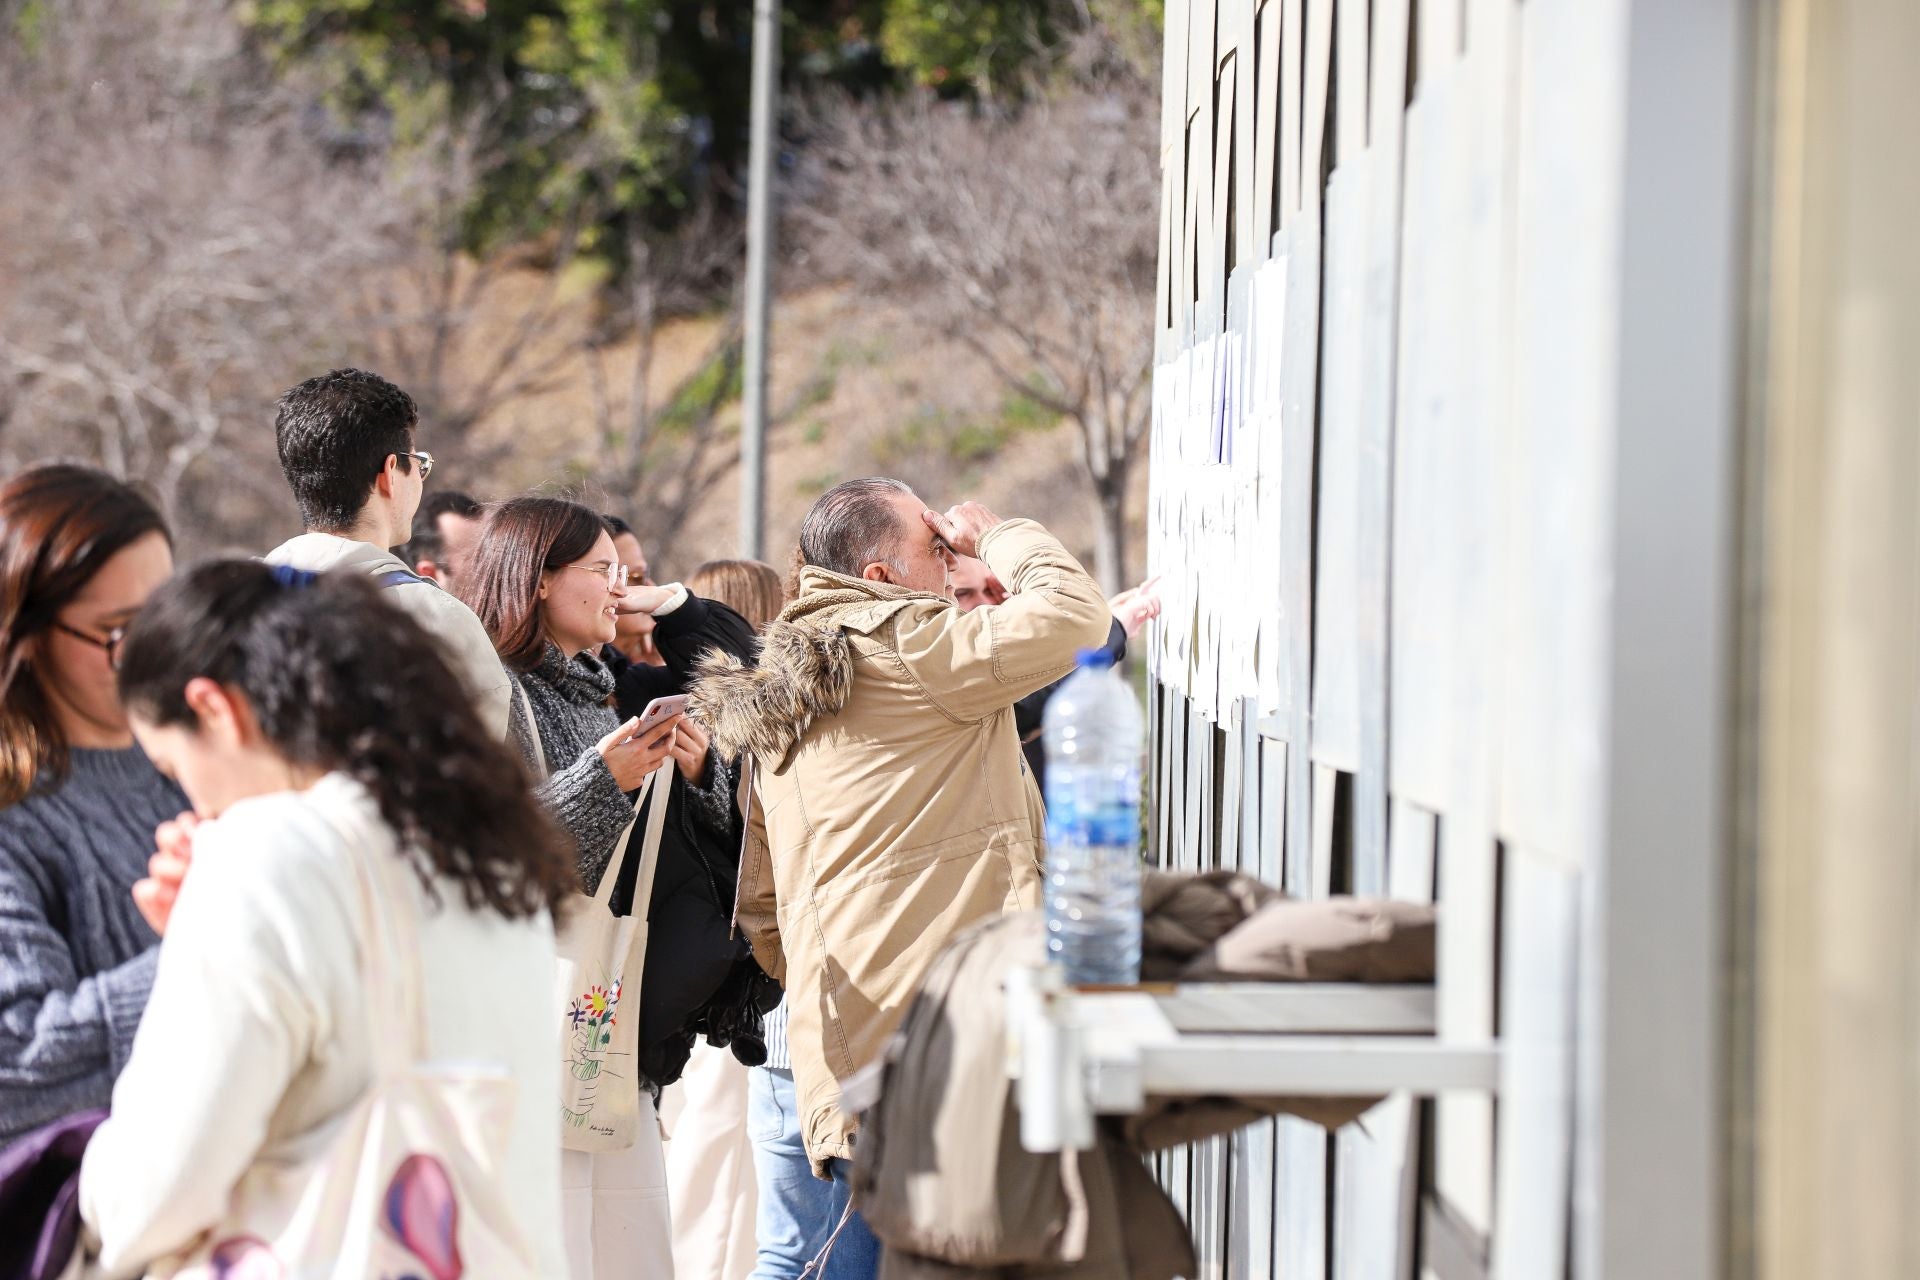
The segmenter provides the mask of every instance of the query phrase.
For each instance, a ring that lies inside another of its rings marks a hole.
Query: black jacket
[[[686,692],[696,663],[715,647],[749,662],[757,646],[756,634],[744,618],[724,604],[689,594],[686,601],[671,613],[657,619],[654,640],[666,665],[661,668],[631,661],[609,645],[602,650],[602,658],[614,672],[616,708],[623,719],[638,716],[652,699]]]
[[[661,1087],[679,1078],[698,1034],[717,1045],[732,1045],[737,1056],[755,1066],[765,1058],[759,1015],[778,998],[778,986],[761,972],[744,939],[733,936],[731,922],[742,824],[734,800],[737,774],[711,752],[708,784],[695,789],[675,770],[648,913],[649,933],[640,1007],[639,1064],[645,1079]],[[615,710],[624,719],[640,715],[652,698],[685,692],[696,663],[715,647],[751,663],[758,645],[752,629],[735,611],[720,603],[691,596],[676,611],[659,619],[654,636],[666,666],[634,664],[609,647],[602,655],[615,674]],[[638,858],[626,861],[610,904],[617,915],[632,911]]]

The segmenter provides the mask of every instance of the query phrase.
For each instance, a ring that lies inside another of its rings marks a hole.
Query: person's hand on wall
[[[156,850],[149,858],[148,876],[133,884],[132,893],[137,908],[156,933],[164,936],[180,888],[191,865],[193,832],[200,819],[190,811],[158,826],[155,835]]]
[[[1158,591],[1160,576],[1156,575],[1137,586],[1112,597],[1109,603],[1114,617],[1122,626],[1129,640],[1135,636],[1148,620],[1160,615],[1162,604]]]

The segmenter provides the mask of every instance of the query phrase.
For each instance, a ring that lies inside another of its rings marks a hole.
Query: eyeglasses
[[[627,565],[619,563],[601,564],[597,563],[588,565],[571,564],[560,567],[590,572],[603,578],[609,591],[623,590],[630,582],[630,572]]]
[[[96,636],[56,620],[51,624],[54,629],[102,650],[106,655],[110,668],[117,671],[119,667],[119,649],[129,629],[125,624],[110,628],[105,637]]]
[[[423,481],[430,476],[435,464],[434,456],[426,451],[411,451],[401,453],[395,456],[411,458],[417,461],[420,465],[420,477]]]

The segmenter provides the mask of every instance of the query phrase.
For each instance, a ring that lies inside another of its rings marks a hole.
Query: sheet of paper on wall
[[[1287,657],[1287,621],[1284,605],[1281,502],[1285,432],[1291,427],[1284,417],[1283,374],[1285,315],[1288,261],[1283,255],[1264,264],[1255,279],[1253,360],[1260,383],[1263,410],[1258,431],[1259,451],[1255,489],[1256,519],[1247,526],[1252,540],[1248,562],[1260,566],[1250,594],[1256,601],[1258,639],[1254,695],[1261,715],[1275,715],[1282,707]]]
[[[1174,492],[1178,481],[1176,465],[1180,432],[1184,423],[1187,358],[1183,353],[1156,371],[1158,403],[1155,410],[1157,417],[1156,449],[1151,465],[1150,483],[1162,497],[1163,507],[1166,499]]]
[[[1190,465],[1185,472],[1182,493],[1184,513],[1180,538],[1180,553],[1185,562],[1180,567],[1183,616],[1191,618],[1191,642],[1187,650],[1183,686],[1193,698],[1198,699],[1205,685],[1201,667],[1211,582],[1204,549],[1208,534],[1203,477],[1205,469],[1199,465]]]
[[[1184,589],[1181,578],[1189,559],[1182,542],[1185,501],[1183,449],[1192,413],[1192,351],[1184,351],[1161,368],[1162,389],[1159,451],[1150,481],[1154,498],[1150,530],[1153,541],[1151,570],[1166,575],[1167,591],[1177,600]],[[1175,689],[1186,688],[1185,666],[1191,642],[1180,627],[1181,614],[1176,606],[1166,608],[1156,624],[1156,676]]]
[[[1236,413],[1229,461],[1238,465],[1258,448],[1254,434],[1257,429],[1256,376],[1253,359],[1252,321],[1249,315],[1246,331],[1236,334]]]
[[[1255,699],[1261,715],[1273,715],[1282,708],[1288,648],[1288,625],[1281,582],[1280,531],[1280,477],[1261,475],[1256,500],[1258,514],[1250,533],[1255,545],[1250,558],[1262,566],[1262,579],[1249,595],[1254,615],[1253,626],[1258,638],[1254,668],[1249,679],[1249,696]]]
[[[1284,397],[1283,356],[1288,268],[1285,256],[1269,260],[1256,275],[1255,295],[1256,321],[1254,358],[1260,371],[1262,400],[1276,410]]]
[[[1233,611],[1232,643],[1233,677],[1230,683],[1235,700],[1255,697],[1258,689],[1258,647],[1264,595],[1258,579],[1277,572],[1277,567],[1253,545],[1260,528],[1259,505],[1259,477],[1256,453],[1254,462],[1243,462],[1235,466],[1233,502],[1234,506],[1232,555],[1242,587],[1229,593]]]
[[[1220,473],[1210,463],[1189,473],[1190,526],[1188,548],[1193,560],[1192,586],[1196,608],[1195,642],[1190,662],[1192,695],[1203,711],[1210,706],[1213,688],[1217,680],[1217,631],[1215,613],[1218,591],[1218,567],[1211,556],[1217,535],[1217,522],[1212,495],[1214,477]],[[1215,359],[1216,376],[1222,359]]]
[[[1233,392],[1234,336],[1230,333],[1223,333],[1217,340],[1215,370],[1215,419],[1212,425],[1211,452],[1207,463],[1216,466],[1224,464],[1230,448],[1233,415],[1235,408]]]
[[[1262,567],[1249,595],[1255,600],[1256,625],[1259,637],[1254,696],[1262,715],[1274,715],[1282,708],[1288,646],[1287,625],[1282,578],[1282,551],[1281,468],[1276,464],[1262,467],[1256,483],[1256,520],[1249,526],[1251,543],[1249,561]]]
[[[1253,602],[1258,577],[1265,571],[1257,557],[1251,556],[1250,534],[1256,529],[1259,444],[1252,432],[1244,428],[1235,432],[1243,444],[1228,467],[1217,470],[1218,485],[1210,497],[1214,507],[1213,538],[1207,552],[1216,569],[1212,601],[1218,617],[1220,703],[1223,712],[1239,698],[1251,695],[1258,614]]]
[[[1239,696],[1239,682],[1247,636],[1243,621],[1247,565],[1237,549],[1240,507],[1238,466],[1216,469],[1216,483],[1212,494],[1214,527],[1210,548],[1215,578],[1213,618],[1215,629],[1212,650],[1215,666],[1213,709],[1215,722],[1225,724],[1228,706]]]
[[[1233,470],[1230,560],[1234,577],[1227,594],[1232,621],[1228,648],[1230,706],[1236,707],[1241,699],[1255,697],[1258,690],[1260,624],[1267,583],[1278,581],[1278,565],[1259,540],[1261,473],[1275,451],[1265,443],[1276,430],[1280,405],[1278,380],[1268,369],[1267,334],[1285,319],[1272,302],[1277,263],[1269,261],[1254,273],[1247,313],[1247,333],[1242,337],[1246,407],[1236,435]]]
[[[1154,571],[1162,575],[1162,612],[1154,624],[1158,638],[1158,661],[1155,675],[1164,684],[1177,688],[1179,659],[1178,644],[1178,562],[1172,537],[1163,535],[1162,546],[1166,549],[1161,560],[1154,567]],[[1164,517],[1170,525],[1173,495],[1169,494],[1167,510]]]
[[[1213,340],[1214,360],[1212,370],[1213,391],[1211,395],[1207,463],[1216,466],[1224,461],[1232,411],[1231,376],[1233,361],[1233,336],[1227,332]]]
[[[1217,678],[1217,633],[1214,619],[1210,611],[1203,606],[1196,614],[1196,641],[1191,694],[1195,707],[1205,719],[1213,720],[1214,691]]]
[[[1175,364],[1175,385],[1172,402],[1172,415],[1169,422],[1168,461],[1173,470],[1169,477],[1177,493],[1178,471],[1184,457],[1193,409],[1193,386],[1196,355],[1191,347],[1182,351]]]
[[[1259,602],[1254,580],[1268,569],[1256,557],[1248,555],[1248,533],[1257,529],[1257,472],[1251,466],[1238,468],[1232,494],[1232,556],[1237,588],[1228,592],[1232,642],[1225,653],[1229,673],[1225,682],[1231,704],[1255,696],[1257,689],[1257,649],[1259,633]]]
[[[1213,461],[1222,465],[1232,465],[1246,407],[1245,378],[1245,337],[1244,333],[1228,331],[1220,339],[1221,356],[1218,371],[1221,418],[1217,446]]]
[[[1225,406],[1222,395],[1222,377],[1226,356],[1224,340],[1218,335],[1205,343],[1202,349],[1202,375],[1205,379],[1202,394],[1204,403],[1203,422],[1196,424],[1195,442],[1198,447],[1188,456],[1189,467],[1197,468],[1213,465],[1217,457],[1219,436],[1224,420]]]
[[[1210,338],[1196,345],[1192,351],[1192,366],[1190,370],[1188,431],[1183,442],[1182,463],[1189,468],[1203,465],[1210,457],[1216,411],[1218,407],[1216,376],[1218,340]]]
[[[1195,558],[1201,570],[1202,588],[1199,613],[1198,650],[1195,656],[1195,699],[1203,715],[1212,720],[1218,674],[1220,576],[1217,555],[1219,532],[1217,490],[1220,472],[1211,468],[1206,472],[1192,478],[1198,499],[1199,528],[1195,546]]]
[[[1163,558],[1155,570],[1162,574],[1161,661],[1159,674],[1162,681],[1176,688],[1183,688],[1185,684],[1184,666],[1187,650],[1184,635],[1182,606],[1187,593],[1184,577],[1186,555],[1178,537],[1182,499],[1178,490],[1169,490],[1162,514],[1163,524],[1162,538]]]
[[[1179,501],[1179,493],[1168,484],[1156,515],[1160,529],[1158,536],[1160,553],[1149,569],[1162,576],[1160,617],[1154,625],[1160,634],[1160,661],[1154,673],[1167,685],[1173,684],[1173,671],[1179,659],[1175,605],[1175,598],[1179,592],[1179,547],[1173,538],[1173,505]],[[1171,470],[1171,450],[1166,466]]]
[[[1151,576],[1162,571],[1168,560],[1164,534],[1168,483],[1170,479],[1166,456],[1170,401],[1175,379],[1173,361],[1156,365],[1152,371],[1148,452],[1148,501],[1146,525],[1147,573]],[[1156,681],[1161,679],[1163,638],[1162,624],[1155,618],[1145,629],[1143,650],[1148,671]]]
[[[1163,597],[1163,615],[1168,621],[1165,674],[1170,684],[1182,692],[1190,687],[1190,666],[1193,643],[1194,604],[1193,571],[1187,528],[1190,497],[1183,489],[1170,493],[1168,548],[1168,561],[1161,586]]]
[[[1265,413],[1270,395],[1271,382],[1263,365],[1263,332],[1269,320],[1266,314],[1265,296],[1274,263],[1270,261],[1261,265],[1253,274],[1247,311],[1247,410],[1249,419],[1256,420]]]
[[[1192,492],[1197,501],[1197,526],[1194,549],[1201,589],[1198,597],[1196,648],[1193,665],[1195,704],[1208,720],[1216,719],[1220,668],[1220,606],[1224,587],[1220,554],[1223,521],[1220,500],[1226,473],[1222,468],[1210,468],[1192,476]]]
[[[1176,355],[1155,369],[1156,417],[1156,434],[1152,464],[1154,469],[1149,478],[1150,487],[1164,493],[1168,476],[1162,469],[1168,460],[1179,418],[1180,371],[1183,357]]]

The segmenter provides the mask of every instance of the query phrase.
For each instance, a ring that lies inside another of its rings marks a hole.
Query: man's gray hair
[[[800,536],[800,551],[805,562],[843,575],[859,576],[867,563],[881,562],[899,569],[898,550],[904,530],[892,500],[896,495],[913,493],[910,487],[901,481],[885,477],[869,477],[845,482],[829,490],[814,503],[804,520]]]

